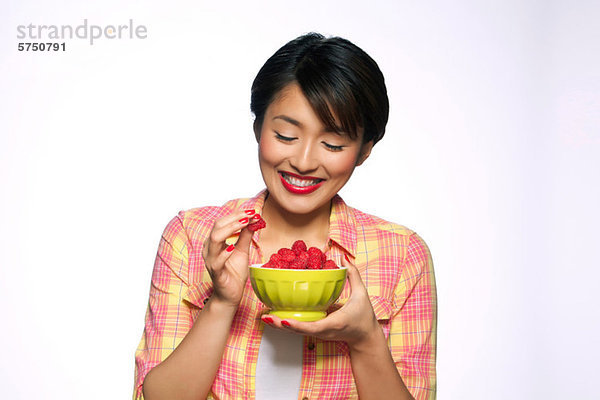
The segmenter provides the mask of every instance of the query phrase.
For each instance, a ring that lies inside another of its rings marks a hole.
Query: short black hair
[[[258,136],[261,129],[266,110],[283,88],[292,83],[297,83],[319,117],[327,128],[339,132],[345,132],[353,138],[358,137],[360,127],[364,129],[363,142],[378,142],[384,135],[389,113],[389,102],[383,75],[375,61],[366,53],[348,40],[338,37],[326,38],[320,34],[312,32],[301,36],[287,43],[268,59],[256,76],[251,89],[251,110],[255,117],[254,129]],[[338,118],[341,126],[336,125],[334,115]]]

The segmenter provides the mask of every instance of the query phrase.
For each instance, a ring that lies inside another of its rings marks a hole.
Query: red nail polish
[[[252,215],[255,214],[255,210],[245,210],[244,212],[248,215]]]
[[[346,260],[346,261],[350,262],[349,258],[348,257],[345,253],[344,256]]]
[[[238,221],[243,224],[244,224],[248,222],[250,220],[247,218],[243,218]]]
[[[290,327],[290,326],[289,322],[288,322],[284,320],[282,320],[281,323],[283,326]]]
[[[258,214],[256,214],[251,218],[257,219],[257,220],[261,218],[262,217]]]
[[[263,321],[268,324],[272,324],[273,323],[273,319],[272,318],[267,316],[268,317],[263,317]]]
[[[232,252],[234,250],[235,246],[231,244],[232,245],[229,245],[226,249],[227,252]]]

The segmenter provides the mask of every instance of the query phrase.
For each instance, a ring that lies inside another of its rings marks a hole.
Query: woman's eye
[[[332,145],[325,142],[322,143],[330,150],[333,151],[341,151],[345,146]]]
[[[283,141],[290,142],[296,139],[297,138],[285,136],[280,134],[281,133],[275,132],[276,136],[276,138]]]

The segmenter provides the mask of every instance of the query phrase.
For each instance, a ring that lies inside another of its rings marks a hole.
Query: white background
[[[434,257],[439,298],[438,399],[598,399],[597,380],[600,328],[597,294],[600,262],[598,252],[600,143],[598,3],[591,1],[305,1],[301,2],[85,1],[2,0],[0,24],[0,308],[0,396],[4,399],[130,399],[133,385],[134,352],[141,335],[154,257],[162,229],[178,210],[205,205],[219,205],[231,198],[252,196],[262,189],[249,108],[250,85],[258,69],[277,48],[296,36],[312,30],[348,38],[367,51],[379,64],[387,79],[391,110],[387,135],[341,193],[350,205],[413,228],[428,242]],[[149,33],[146,40],[101,40],[92,46],[84,40],[68,40],[65,53],[18,53],[16,25],[81,25],[85,17],[91,25],[145,24]]]

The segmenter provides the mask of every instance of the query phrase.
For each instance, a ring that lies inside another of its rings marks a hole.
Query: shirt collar
[[[333,198],[330,216],[329,238],[339,246],[346,250],[350,255],[355,256],[356,250],[357,235],[356,230],[356,221],[354,215],[354,210],[345,203],[339,195],[337,195]]]
[[[356,227],[356,221],[354,215],[354,210],[345,203],[338,194],[332,200],[332,204],[331,208],[329,225],[329,239],[333,242],[347,251],[350,255],[354,257],[356,252],[356,244],[357,240]],[[262,214],[262,210],[267,195],[267,191],[265,188],[254,197],[247,200],[240,206],[244,209],[254,209],[257,213]],[[260,230],[253,233],[253,241],[258,244]]]

